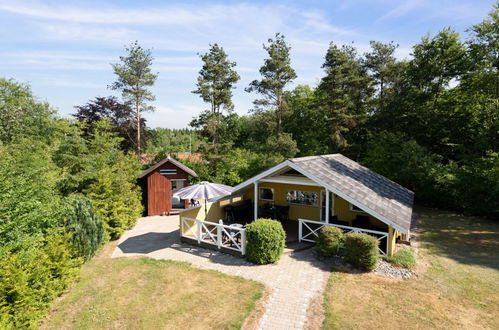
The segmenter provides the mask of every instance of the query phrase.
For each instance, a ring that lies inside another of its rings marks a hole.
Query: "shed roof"
[[[170,162],[171,163],[177,167],[181,169],[190,175],[197,178],[197,174],[191,169],[185,165],[178,161],[170,157],[167,157],[154,165],[139,175],[139,179],[144,177],[146,176],[158,168],[166,163]]]
[[[286,168],[292,168],[315,182],[319,185],[323,186],[368,213],[392,226],[403,233],[407,233],[411,229],[412,211],[414,196],[413,192],[377,173],[340,154],[312,156],[289,159],[262,173],[236,186],[234,191],[239,191],[246,188],[251,184],[261,179],[281,172]]]

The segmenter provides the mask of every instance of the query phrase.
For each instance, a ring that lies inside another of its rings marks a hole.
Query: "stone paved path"
[[[169,259],[189,262],[200,268],[216,270],[226,273],[258,281],[263,283],[273,290],[267,302],[265,312],[259,324],[260,329],[302,329],[305,324],[308,307],[312,298],[323,289],[328,273],[328,267],[316,259],[312,249],[284,254],[282,258],[277,264],[269,265],[255,265],[242,258],[182,243],[179,239],[178,216],[139,218],[137,225],[123,235],[111,257],[143,255],[158,259]]]

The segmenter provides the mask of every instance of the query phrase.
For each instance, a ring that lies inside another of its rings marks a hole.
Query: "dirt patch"
[[[307,310],[306,322],[303,329],[312,330],[321,329],[323,325],[324,319],[324,290],[326,286],[326,281],[325,279],[323,288],[318,292],[315,295],[310,302],[309,306]]]

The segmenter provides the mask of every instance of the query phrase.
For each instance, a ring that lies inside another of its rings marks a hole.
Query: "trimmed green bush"
[[[394,265],[406,268],[413,268],[416,264],[416,259],[414,251],[409,249],[404,249],[397,251],[393,257],[386,257],[386,260]]]
[[[374,237],[370,235],[361,233],[352,233],[345,236],[345,260],[357,267],[366,270],[374,270],[378,264],[380,259],[378,249],[379,241]]]
[[[333,257],[337,255],[340,249],[344,242],[344,235],[342,230],[336,227],[330,226],[325,226],[319,231],[318,238],[316,242],[316,246],[320,254],[327,257]]]
[[[255,263],[261,264],[265,264],[277,262],[280,258],[283,252],[285,244],[286,235],[281,223],[279,221],[268,219],[258,219],[246,226],[246,237],[247,239],[246,254],[247,259]]]
[[[83,257],[86,262],[92,257],[102,244],[104,240],[104,236],[105,232],[103,223],[96,213],[91,202],[80,196],[79,196],[74,199],[71,211],[69,213],[68,217],[67,230],[71,235],[70,241],[74,247],[76,256]]]

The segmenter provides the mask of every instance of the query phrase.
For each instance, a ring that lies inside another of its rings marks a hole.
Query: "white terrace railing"
[[[326,226],[332,226],[337,227],[341,229],[346,233],[356,232],[357,233],[365,233],[376,237],[381,243],[384,238],[386,242],[385,251],[383,251],[378,245],[378,251],[384,256],[388,255],[384,252],[388,250],[388,233],[384,232],[361,228],[322,222],[304,219],[299,219],[299,242],[304,241],[311,242],[315,243],[315,239],[318,237],[318,233],[320,229]]]
[[[213,246],[220,250],[221,248],[232,250],[241,253],[241,255],[245,255],[246,239],[246,232],[245,228],[231,225],[224,225],[222,219],[218,223],[205,221],[186,217],[181,217],[181,236],[193,240],[197,241],[198,244],[205,243]]]

